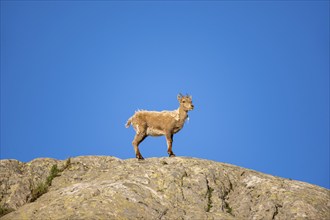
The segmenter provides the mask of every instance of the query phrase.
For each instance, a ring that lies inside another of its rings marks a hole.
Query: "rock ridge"
[[[15,160],[0,160],[0,211],[4,212],[0,220],[11,219],[175,219],[330,219],[330,190],[314,185],[298,181],[272,176],[252,170],[228,164],[202,159],[185,157],[163,158],[149,158],[143,161],[132,159],[123,160],[110,156],[81,156],[63,160],[59,160],[48,158],[39,158],[26,163]],[[49,179],[50,171],[58,167],[56,174],[43,194],[32,202],[34,188]]]

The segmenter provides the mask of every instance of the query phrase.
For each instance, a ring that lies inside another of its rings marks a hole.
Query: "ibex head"
[[[194,109],[194,105],[192,103],[192,96],[188,95],[184,96],[180,93],[177,97],[180,104],[180,107],[184,109],[182,110],[189,111]]]

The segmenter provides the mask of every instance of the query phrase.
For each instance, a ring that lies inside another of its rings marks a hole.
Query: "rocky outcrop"
[[[1,160],[0,166],[0,205],[2,210],[13,211],[1,217],[1,219],[305,219],[330,219],[330,191],[321,187],[302,182],[272,176],[251,170],[227,164],[211,161],[185,157],[165,158],[151,158],[141,161],[135,159],[121,160],[115,157],[101,156],[84,156],[72,158],[69,162],[50,159],[37,159],[25,164],[15,160]],[[54,165],[60,170],[50,183],[44,194],[34,200],[33,189],[42,183],[46,182]]]

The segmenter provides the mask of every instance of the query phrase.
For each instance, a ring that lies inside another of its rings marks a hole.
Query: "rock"
[[[172,219],[325,219],[330,219],[330,190],[306,183],[272,176],[251,170],[223,163],[193,158],[180,157],[168,158],[151,158],[141,161],[135,159],[121,160],[117,158],[108,156],[83,156],[71,158],[69,167],[66,161],[50,159],[37,159],[25,164],[15,160],[1,160],[0,184],[1,208],[9,210],[15,210],[1,217],[1,220],[10,219]],[[52,181],[46,193],[42,195],[31,203],[31,189],[41,182],[45,182],[53,165],[58,165],[61,172]]]
[[[36,159],[30,162],[25,164],[16,160],[1,160],[0,165],[0,199],[1,197],[0,206],[15,210],[25,204],[31,200],[31,189],[39,183],[45,181],[49,173],[49,169],[50,169],[52,165],[59,163],[59,162],[53,159],[43,158],[45,159]]]

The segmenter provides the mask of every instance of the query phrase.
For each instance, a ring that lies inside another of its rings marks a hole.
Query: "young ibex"
[[[159,112],[155,111],[138,111],[130,118],[128,120],[126,124],[127,129],[131,124],[136,132],[136,134],[132,144],[134,148],[136,156],[140,161],[144,159],[141,154],[138,147],[141,142],[148,136],[159,136],[163,135],[166,137],[167,145],[167,151],[170,157],[176,156],[175,155],[172,150],[173,135],[181,130],[188,116],[187,111],[193,110],[194,106],[192,103],[192,97],[187,95],[185,96],[178,94],[177,98],[180,104],[179,109],[172,111],[163,111]]]

